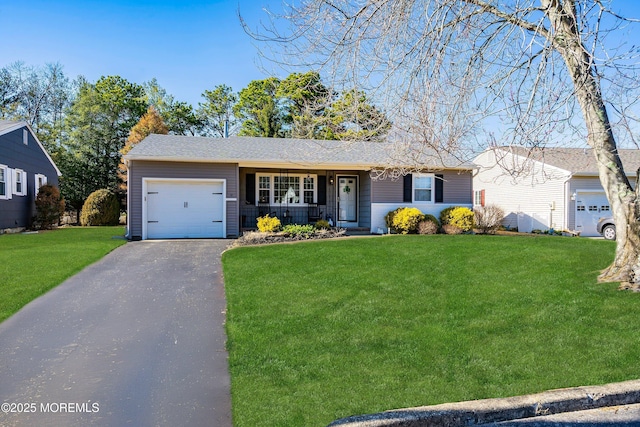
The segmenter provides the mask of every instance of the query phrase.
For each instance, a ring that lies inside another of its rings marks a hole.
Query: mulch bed
[[[281,232],[275,233],[253,232],[246,232],[239,238],[234,241],[232,247],[242,246],[257,245],[277,243],[282,243],[313,240],[333,238],[342,237],[346,236],[346,229],[331,229],[329,230],[317,230],[313,233],[309,234],[298,234],[294,235]]]

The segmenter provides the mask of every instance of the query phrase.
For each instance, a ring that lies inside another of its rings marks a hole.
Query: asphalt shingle
[[[124,158],[131,160],[161,160],[215,162],[230,162],[242,164],[252,163],[271,164],[285,163],[293,165],[306,166],[334,165],[348,167],[366,168],[407,166],[391,159],[398,158],[398,145],[373,142],[353,142],[283,138],[239,137],[219,138],[152,134],[134,147]],[[425,156],[424,166],[434,168],[445,167],[467,169],[472,165],[461,163],[454,159],[443,159],[435,155],[431,160]]]
[[[592,149],[547,147],[530,149],[526,147],[503,147],[502,150],[511,152],[517,155],[530,158],[548,165],[560,168],[571,172],[575,175],[598,175],[598,170],[595,157]],[[625,169],[625,173],[630,176],[635,176],[637,170],[640,166],[640,150],[636,149],[620,149],[618,152]]]

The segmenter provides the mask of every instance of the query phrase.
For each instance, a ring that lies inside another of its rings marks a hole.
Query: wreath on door
[[[343,188],[343,192],[348,193],[346,194],[350,193],[351,190],[349,186],[348,185]]]

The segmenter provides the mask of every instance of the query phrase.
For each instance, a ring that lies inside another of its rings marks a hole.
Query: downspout
[[[569,191],[569,181],[573,178],[573,174],[571,172],[568,177],[564,183],[564,198],[565,202],[564,217],[564,229],[569,231],[569,220],[571,200],[571,195]]]
[[[130,163],[128,159],[124,159],[124,163],[127,170],[127,213],[126,218],[125,237],[127,240],[131,240],[130,223],[130,214],[131,200],[130,196],[131,192],[129,189],[131,183],[130,170]]]

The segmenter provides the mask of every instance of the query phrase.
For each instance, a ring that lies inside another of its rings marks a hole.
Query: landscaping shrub
[[[327,230],[331,228],[329,223],[327,220],[321,219],[322,220],[318,220],[315,224],[315,228],[318,229],[322,229]]]
[[[440,227],[440,223],[436,217],[430,214],[424,214],[424,220],[433,222],[436,226]]]
[[[393,226],[394,231],[404,234],[412,233],[416,233],[420,222],[424,220],[425,216],[418,208],[402,208],[397,211],[393,217],[392,228]]]
[[[346,230],[335,228],[329,229],[317,229],[312,234],[306,235],[299,234],[295,235],[282,233],[252,232],[246,232],[239,238],[233,241],[233,247],[252,245],[268,244],[288,242],[303,241],[314,239],[326,239],[346,236]]]
[[[433,221],[429,220],[422,220],[418,225],[418,234],[424,235],[437,234],[438,232],[439,227],[437,223]]]
[[[474,215],[472,211],[468,208],[464,207],[457,207],[450,212],[449,216],[449,220],[448,224],[455,226],[459,228],[464,232],[470,231],[474,225]]]
[[[478,230],[479,233],[486,234],[493,234],[500,228],[502,220],[504,217],[504,210],[496,205],[487,205],[483,207],[479,207],[474,210],[474,216],[475,226]]]
[[[313,225],[309,224],[304,225],[294,224],[290,224],[283,227],[282,231],[284,235],[291,236],[302,236],[307,238],[311,236],[315,233],[316,229]]]
[[[450,223],[450,215],[453,210],[457,208],[456,206],[452,206],[444,209],[440,212],[439,218],[440,220],[440,224],[443,226]]]
[[[80,218],[80,222],[82,226],[107,226],[119,224],[120,210],[120,205],[117,196],[111,191],[107,189],[101,189],[95,191],[89,195],[83,206]]]
[[[270,217],[268,213],[267,215],[258,218],[257,221],[258,230],[261,232],[275,232],[280,230],[281,226],[280,220],[276,217]]]
[[[385,216],[385,224],[388,229],[392,230],[394,229],[393,225],[393,221],[395,216],[397,212],[404,208],[401,207],[394,210],[388,212]]]
[[[64,199],[61,197],[59,189],[55,186],[51,185],[43,185],[39,190],[35,200],[36,211],[36,215],[34,223],[34,227],[40,229],[51,229],[53,225],[58,225],[61,217],[64,212],[65,204]]]
[[[454,235],[463,233],[463,230],[456,226],[451,224],[446,224],[442,226],[442,231],[446,234]]]

